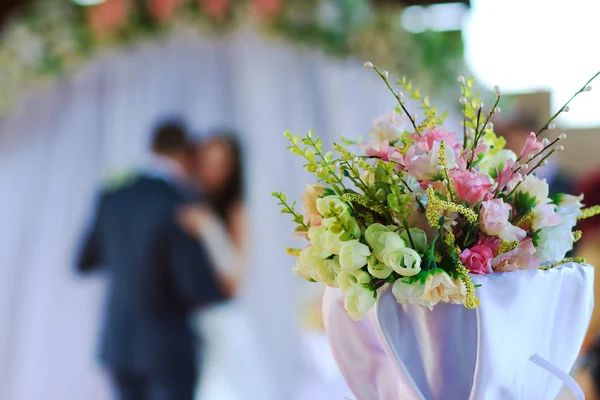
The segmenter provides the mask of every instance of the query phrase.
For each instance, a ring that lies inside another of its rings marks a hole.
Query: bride
[[[201,181],[207,203],[185,207],[179,214],[179,221],[189,233],[196,236],[206,248],[218,273],[228,282],[234,282],[233,287],[238,286],[243,278],[243,270],[246,241],[242,195],[243,184],[240,145],[233,136],[220,135],[207,140],[198,151],[197,173]],[[255,338],[241,302],[235,296],[230,301],[199,312],[192,323],[197,327],[200,336],[204,338],[202,360],[201,376],[197,400],[225,400],[270,399],[269,394],[264,392],[270,386],[266,376],[266,370],[261,367],[261,356],[255,353]]]

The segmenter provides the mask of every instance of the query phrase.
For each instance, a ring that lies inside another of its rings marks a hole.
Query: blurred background
[[[58,399],[112,399],[110,378],[96,358],[107,277],[101,273],[84,278],[75,272],[74,255],[93,214],[97,194],[104,186],[146,161],[153,132],[162,121],[176,119],[200,142],[226,131],[240,143],[240,163],[243,174],[246,248],[236,302],[244,317],[243,329],[233,323],[227,334],[209,329],[203,332],[208,350],[217,339],[253,348],[252,355],[226,355],[238,367],[217,378],[199,377],[198,400],[340,399],[349,394],[326,345],[320,314],[321,287],[310,285],[289,272],[295,261],[283,251],[294,244],[291,220],[280,215],[271,191],[285,191],[289,199],[298,199],[310,177],[303,169],[301,160],[287,154],[284,130],[302,134],[313,128],[329,147],[340,134],[350,137],[366,136],[373,118],[392,110],[396,103],[377,76],[362,65],[367,59],[387,70],[394,79],[406,74],[439,108],[451,110],[447,128],[460,130],[457,75],[476,76],[484,103],[494,101],[492,85],[499,85],[506,94],[498,126],[511,146],[510,135],[539,127],[600,68],[600,55],[592,43],[600,34],[600,25],[589,1],[549,2],[542,0],[479,0],[456,2],[428,0],[33,0],[1,0],[0,5],[0,295],[0,400]],[[597,146],[600,129],[600,89],[579,96],[549,135],[568,134],[565,150],[546,173],[547,178],[574,190],[600,168]],[[267,390],[258,395],[230,393],[241,373]],[[221,364],[218,353],[205,362]]]

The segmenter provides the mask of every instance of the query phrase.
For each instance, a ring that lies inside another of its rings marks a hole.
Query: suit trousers
[[[118,372],[113,375],[117,393],[115,397],[119,400],[194,400],[194,395],[196,382],[191,380],[175,379],[171,377],[151,376],[146,376],[134,373]]]

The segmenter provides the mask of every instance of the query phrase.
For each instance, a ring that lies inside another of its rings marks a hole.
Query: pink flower
[[[455,139],[455,133],[444,130],[440,130],[433,128],[429,130],[423,135],[421,137],[417,134],[412,136],[416,141],[417,146],[423,151],[427,152],[434,148],[433,147],[434,143],[444,141],[447,147],[451,147],[455,150],[459,150],[461,146]]]
[[[540,265],[540,261],[533,256],[535,249],[531,239],[524,239],[517,248],[509,252],[498,255],[492,261],[492,269],[496,272],[507,272],[514,271],[518,269],[538,269]]]
[[[455,185],[457,194],[459,198],[473,204],[482,201],[489,189],[493,186],[488,176],[486,175],[479,175],[477,172],[461,171],[456,170],[449,173]]]
[[[435,180],[441,172],[438,170],[439,160],[439,152],[441,142],[434,142],[430,151],[411,160],[407,168],[410,174],[419,180]],[[446,162],[449,170],[456,168],[456,154],[452,148],[446,147]]]
[[[366,154],[370,156],[381,158],[385,161],[392,161],[402,165],[403,167],[403,158],[396,147],[390,146],[388,140],[384,140],[379,146],[379,148],[371,147],[366,150]]]
[[[497,190],[499,191],[503,189],[508,183],[516,177],[515,170],[519,168],[519,164],[512,159],[508,158],[505,163],[501,171],[500,171],[496,180],[497,184]]]
[[[501,198],[483,201],[480,213],[480,228],[486,235],[498,237],[504,240],[508,241],[523,240],[526,236],[526,232],[518,227],[511,225],[508,221],[510,214],[511,206],[506,204]]]
[[[204,11],[208,16],[216,18],[216,19],[221,20],[225,18],[229,9],[231,5],[229,0],[198,0],[202,7]]]
[[[164,22],[170,18],[174,13],[176,9],[180,4],[180,0],[148,0],[148,9],[151,15],[156,21],[160,22]]]
[[[540,152],[544,147],[542,143],[537,140],[535,133],[531,132],[528,136],[526,140],[525,144],[520,154],[520,157],[527,157],[531,153],[536,154]]]
[[[561,221],[560,215],[555,212],[555,206],[552,204],[538,204],[533,210],[533,218],[531,224],[532,231],[536,231],[545,227],[558,225]]]
[[[89,12],[88,17],[90,26],[95,33],[101,33],[113,30],[123,23],[129,13],[129,8],[127,0],[110,0],[89,8]]]
[[[254,0],[254,8],[256,12],[260,17],[265,18],[269,18],[275,15],[280,10],[281,6],[281,0]]]
[[[491,263],[493,258],[493,250],[489,247],[483,244],[477,244],[469,249],[465,249],[459,256],[460,261],[473,273],[478,274],[482,274],[491,273],[492,271]]]

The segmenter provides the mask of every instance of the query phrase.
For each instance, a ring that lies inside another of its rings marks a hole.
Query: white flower
[[[419,156],[414,157],[409,163],[408,170],[411,175],[420,180],[435,180],[440,175],[440,171],[438,169],[439,162],[440,142],[438,141],[434,141],[431,150],[428,152]],[[456,160],[456,152],[452,147],[448,146],[446,148],[446,164],[449,171],[457,167]]]
[[[501,150],[493,154],[486,153],[482,160],[478,164],[479,169],[481,173],[488,175],[493,175],[497,172],[501,172],[503,167],[509,159],[515,160],[516,162],[517,156],[513,151],[509,150]]]
[[[568,194],[562,194],[558,203],[559,206],[566,206],[575,205],[582,209],[583,205],[581,202],[584,198],[583,194],[578,196],[576,196]]]
[[[368,260],[368,270],[369,274],[370,274],[376,278],[381,279],[387,279],[393,271],[393,269],[381,262],[376,258],[373,253]]]
[[[341,239],[343,232],[336,234],[330,230],[326,230],[322,237],[322,243],[323,249],[331,254],[339,255],[343,244],[344,243]]]
[[[402,116],[396,112],[392,112],[378,118],[373,121],[373,129],[369,133],[370,136],[374,138],[376,143],[380,144],[386,140],[391,143],[399,138],[402,134],[404,130],[404,125],[402,121]]]
[[[326,258],[332,254],[334,254],[325,249],[323,245],[324,243],[324,237],[327,232],[327,228],[323,225],[310,226],[307,235],[309,240],[312,245],[317,251],[321,253],[322,258]]]
[[[366,265],[368,258],[371,254],[370,248],[357,240],[352,240],[343,243],[339,254],[340,264],[342,269],[352,271],[360,269]]]
[[[322,262],[318,262],[315,267],[313,274],[316,280],[325,284],[332,287],[337,287],[337,282],[336,280],[337,276],[340,272],[340,265],[336,256],[335,258],[331,259],[327,259]]]
[[[518,187],[515,192],[518,193],[528,194],[531,197],[537,198],[535,204],[544,204],[549,202],[549,188],[546,179],[540,179],[533,175],[528,175],[522,183]]]
[[[403,282],[402,278],[395,281],[392,287],[392,292],[396,298],[397,302],[401,304],[410,304],[427,305],[423,298],[424,290],[424,285],[417,281],[410,284]]]
[[[430,309],[438,303],[443,302],[447,303],[456,302],[462,298],[461,294],[464,288],[464,295],[466,295],[466,288],[458,285],[445,271],[440,269],[430,272],[425,283],[423,298]]]
[[[379,246],[379,234],[386,232],[390,232],[389,228],[379,223],[374,223],[369,226],[365,231],[365,239],[370,246],[374,249]]]
[[[337,282],[338,286],[343,292],[347,292],[351,288],[356,285],[366,284],[371,282],[371,276],[366,272],[362,270],[350,271],[342,270],[339,274],[337,278]]]
[[[403,276],[413,276],[417,274],[421,271],[421,258],[416,251],[408,247],[398,249],[389,251],[384,250],[382,254],[383,261],[387,266],[391,267],[394,271]]]
[[[578,217],[581,215],[581,209],[583,208],[583,204],[581,202],[583,199],[583,195],[577,196],[570,195],[566,194],[562,194],[559,199],[557,213],[561,219],[561,223],[565,224],[572,228],[576,226]]]
[[[321,220],[321,217],[317,208],[317,199],[325,193],[325,188],[323,185],[315,184],[307,184],[305,190],[301,196],[304,220],[304,223],[309,223],[312,225],[318,224]]]
[[[316,206],[320,214],[326,217],[330,217],[334,210],[341,209],[343,213],[348,212],[349,208],[347,204],[343,201],[341,197],[336,195],[331,195],[316,199]]]
[[[548,227],[541,229],[535,233],[533,240],[536,250],[534,254],[535,258],[539,259],[541,263],[556,263],[562,260],[568,251],[572,249],[574,238],[571,229],[573,228],[567,224],[560,224],[560,225]]]
[[[531,230],[536,231],[545,227],[557,225],[561,222],[561,217],[556,213],[555,209],[555,205],[551,204],[537,204],[533,209],[533,217],[531,221]]]
[[[362,318],[362,316],[374,306],[377,298],[377,294],[375,290],[368,285],[354,285],[346,294],[344,304],[345,308],[348,313],[354,320],[358,320]]]
[[[320,256],[320,252],[313,245],[302,250],[295,266],[292,270],[296,274],[301,277],[308,280],[318,280],[316,274],[316,269],[319,268],[321,263],[324,263],[325,259]]]

